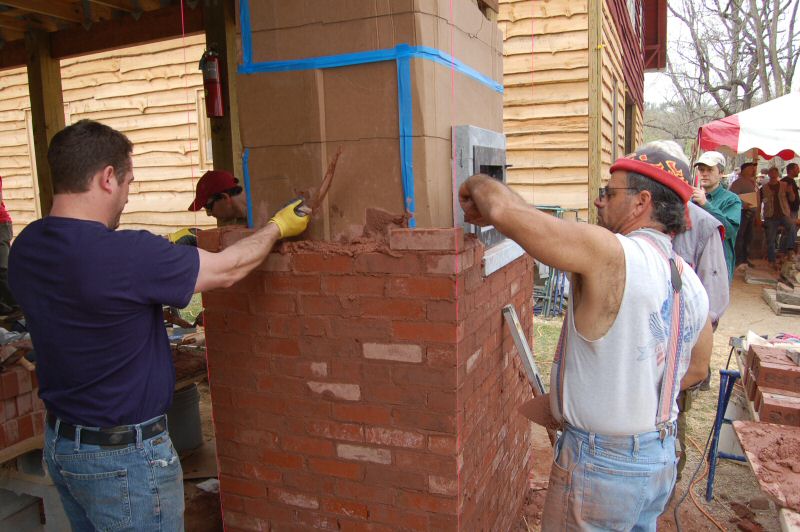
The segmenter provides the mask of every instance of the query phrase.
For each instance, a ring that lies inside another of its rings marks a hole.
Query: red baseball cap
[[[212,170],[206,172],[200,179],[197,184],[195,198],[188,208],[189,211],[197,211],[204,209],[209,199],[216,194],[229,190],[238,186],[238,180],[229,172],[222,170]]]

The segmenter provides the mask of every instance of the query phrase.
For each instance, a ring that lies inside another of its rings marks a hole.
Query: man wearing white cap
[[[741,210],[742,206],[740,198],[720,185],[726,161],[724,155],[715,151],[707,151],[701,155],[695,164],[700,180],[700,187],[695,188],[691,199],[722,223],[725,232],[723,246],[729,279],[732,279],[735,262],[735,244],[741,219]]]

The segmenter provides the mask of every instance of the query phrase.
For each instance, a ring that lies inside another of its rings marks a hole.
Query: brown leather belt
[[[80,442],[85,444],[105,446],[115,445],[123,445],[136,443],[136,430],[135,425],[124,425],[115,427],[98,429],[81,427],[80,434]],[[146,440],[164,432],[167,427],[166,416],[162,415],[150,422],[141,426],[142,440]],[[78,431],[75,425],[61,421],[59,425],[58,435],[70,440],[74,440]],[[55,431],[57,418],[53,414],[47,413],[47,423]]]

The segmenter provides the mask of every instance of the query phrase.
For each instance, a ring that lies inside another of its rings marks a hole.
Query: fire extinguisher
[[[207,117],[224,117],[222,89],[219,54],[212,50],[206,50],[203,55],[200,61],[199,67],[202,72],[204,88],[206,108]]]

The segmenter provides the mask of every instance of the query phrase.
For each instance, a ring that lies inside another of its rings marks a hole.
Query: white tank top
[[[609,435],[628,435],[656,430],[656,414],[668,340],[671,307],[673,300],[669,262],[644,237],[648,237],[669,257],[672,250],[669,237],[655,230],[641,229],[626,236],[617,234],[625,255],[626,278],[623,296],[616,319],[603,337],[590,341],[581,336],[574,327],[573,297],[569,298],[569,312],[561,330],[564,335],[562,396],[564,413],[560,412],[555,382],[558,377],[555,367],[551,375],[551,408],[555,417],[586,431]],[[678,363],[678,383],[687,370],[692,349],[707,318],[708,300],[704,289],[692,268],[684,267],[681,276],[685,311],[681,332],[683,340]],[[673,400],[670,420],[677,418],[677,404]]]

